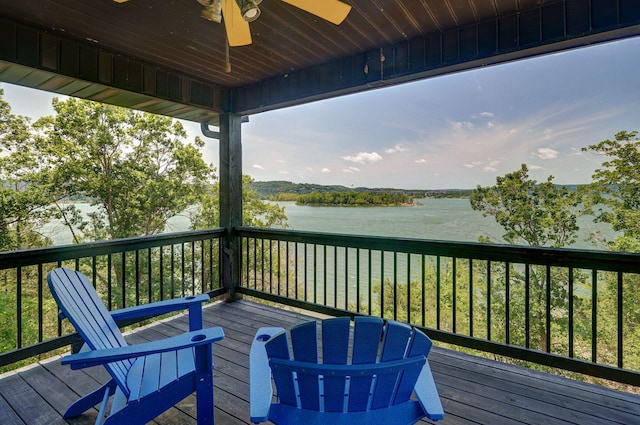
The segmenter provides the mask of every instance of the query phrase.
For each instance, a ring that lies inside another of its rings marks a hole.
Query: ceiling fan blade
[[[123,3],[129,1],[127,0],[113,0],[114,2],[119,3]]]
[[[232,47],[250,45],[252,41],[249,25],[242,17],[240,10],[235,0],[223,0],[222,9],[223,18],[227,34],[229,45]]]
[[[343,22],[346,17],[351,10],[351,6],[338,0],[281,0],[283,1],[333,23],[337,25]]]

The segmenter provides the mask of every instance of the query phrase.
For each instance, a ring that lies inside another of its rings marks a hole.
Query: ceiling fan
[[[229,46],[235,47],[248,45],[252,43],[249,22],[253,21],[259,17],[260,13],[258,6],[263,0],[198,0],[204,7],[201,17],[219,23],[223,17]],[[308,12],[337,25],[341,24],[351,10],[351,6],[339,0],[280,0]],[[118,3],[123,3],[129,0],[113,0]]]

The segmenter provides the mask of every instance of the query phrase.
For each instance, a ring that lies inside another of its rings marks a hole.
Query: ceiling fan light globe
[[[257,8],[248,9],[244,14],[243,12],[243,19],[248,22],[250,22],[254,21],[259,17],[261,12],[259,8],[255,7]]]
[[[261,12],[254,0],[236,0],[241,12],[242,17],[246,22],[250,22],[254,21],[259,17]]]

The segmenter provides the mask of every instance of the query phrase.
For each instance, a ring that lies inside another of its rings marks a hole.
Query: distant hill
[[[257,196],[263,199],[273,199],[282,194],[297,195],[306,195],[315,192],[323,193],[344,192],[366,192],[396,194],[403,194],[414,198],[435,197],[468,197],[472,190],[451,189],[437,190],[411,189],[389,188],[376,188],[358,187],[354,188],[338,185],[324,185],[305,183],[294,183],[287,181],[255,181],[251,184],[251,188],[257,192]]]

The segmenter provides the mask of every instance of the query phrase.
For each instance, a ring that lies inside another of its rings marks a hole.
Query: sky
[[[543,182],[550,174],[558,184],[586,184],[603,159],[590,152],[582,152],[582,148],[613,137],[620,130],[640,130],[640,36],[631,39],[424,80],[250,116],[242,128],[243,170],[257,181],[284,180],[300,183],[415,189],[464,189],[495,184],[496,177],[518,170],[521,164],[527,164],[532,178]],[[14,113],[35,118],[52,113],[51,100],[54,94],[2,83],[5,100],[9,102]],[[218,142],[207,138],[204,155],[206,160],[218,166]],[[199,124],[183,122],[191,138],[201,134]]]

